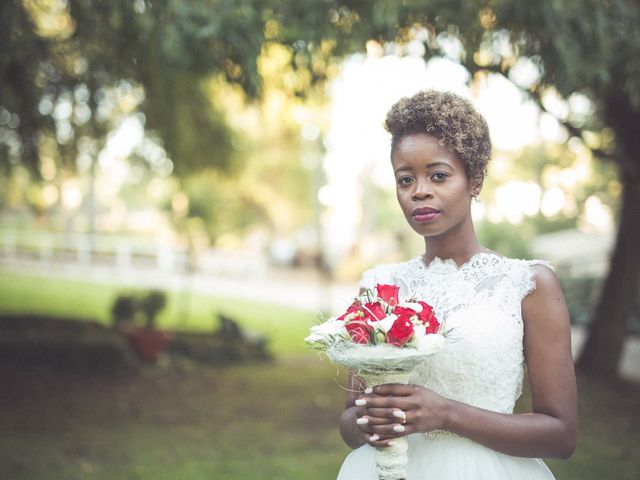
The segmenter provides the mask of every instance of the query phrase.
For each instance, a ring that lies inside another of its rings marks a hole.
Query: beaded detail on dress
[[[521,392],[524,369],[523,338],[523,325],[521,313],[521,300],[535,288],[535,264],[550,265],[546,262],[536,260],[528,261],[511,259],[488,253],[478,253],[460,267],[453,260],[436,258],[427,266],[421,256],[400,264],[381,265],[364,273],[359,286],[372,289],[376,283],[399,285],[401,296],[415,296],[433,305],[437,317],[444,325],[447,332],[447,345],[444,350],[430,359],[416,377],[415,383],[427,387],[448,398],[501,413],[512,413],[515,403]]]

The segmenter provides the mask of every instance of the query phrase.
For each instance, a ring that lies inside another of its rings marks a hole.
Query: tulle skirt
[[[467,439],[452,435],[442,435],[431,438],[421,434],[409,435],[409,463],[407,473],[407,480],[554,480],[554,476],[543,461],[539,459],[516,457],[500,453]],[[364,445],[349,454],[345,460],[338,475],[338,480],[377,480],[375,464],[375,449],[369,445]]]

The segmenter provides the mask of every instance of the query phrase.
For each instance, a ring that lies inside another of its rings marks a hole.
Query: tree
[[[640,179],[640,137],[637,132],[640,121],[640,8],[637,2],[627,1],[605,2],[585,0],[569,2],[543,1],[533,4],[522,2],[496,2],[494,9],[481,11],[479,18],[488,28],[483,41],[475,48],[477,53],[489,48],[488,42],[496,42],[507,33],[510,47],[517,57],[528,57],[540,62],[540,79],[528,87],[532,97],[538,100],[544,109],[544,93],[555,87],[565,98],[578,92],[586,95],[593,103],[593,115],[588,123],[582,118],[567,118],[561,119],[570,134],[591,145],[595,155],[604,161],[612,161],[618,164],[623,191],[618,221],[618,232],[609,270],[593,320],[588,339],[578,362],[578,367],[604,377],[615,378],[627,330],[627,322],[637,301],[637,294],[640,283]],[[464,62],[473,73],[485,69],[509,75],[517,59],[512,55],[497,54],[496,49],[491,47],[491,61],[486,64],[474,56],[474,65],[468,60]],[[589,129],[611,129],[616,140],[610,149],[588,140]]]
[[[55,128],[49,115],[40,114],[37,107],[44,94],[56,96],[71,93],[78,84],[89,90],[89,104],[94,115],[103,89],[123,79],[142,85],[147,95],[141,109],[147,116],[148,126],[160,133],[176,165],[185,170],[213,161],[225,166],[229,133],[214,110],[203,111],[202,79],[216,73],[241,86],[249,96],[259,95],[261,79],[255,62],[265,42],[281,43],[292,51],[291,62],[299,75],[293,93],[303,96],[330,77],[333,65],[346,55],[361,50],[370,39],[400,52],[406,44],[422,44],[426,58],[445,55],[463,64],[477,79],[490,74],[509,76],[545,110],[553,93],[569,98],[579,93],[590,100],[592,111],[589,116],[561,115],[559,119],[571,135],[581,141],[600,159],[617,163],[623,188],[616,245],[590,334],[579,362],[579,367],[605,377],[615,376],[626,333],[626,321],[634,305],[640,280],[640,162],[640,38],[640,6],[636,0],[424,0],[270,0],[128,1],[70,0],[64,13],[68,26],[49,36],[37,24],[37,2],[12,0],[0,4],[0,42],[4,47],[0,56],[0,129],[9,130],[21,139],[23,161],[37,169],[39,136]],[[533,68],[537,75],[524,81],[516,75],[523,63]],[[19,113],[21,122],[1,121],[8,113]],[[96,122],[88,124],[94,137],[102,137]],[[10,153],[0,151],[0,158],[8,158]],[[66,157],[74,158],[72,145]],[[192,132],[215,132],[209,136]]]
[[[474,75],[498,74],[514,78],[518,63],[524,61],[538,68],[536,78],[520,85],[545,110],[547,95],[556,91],[566,98],[579,93],[590,99],[592,107],[591,116],[563,116],[559,118],[571,136],[578,138],[601,160],[617,163],[623,188],[618,219],[618,232],[609,270],[586,344],[578,362],[579,367],[596,375],[612,378],[617,376],[617,369],[627,331],[627,321],[636,302],[640,283],[640,175],[640,31],[640,4],[633,0],[541,0],[533,3],[518,0],[474,1],[457,1],[443,0],[394,2],[381,0],[366,3],[354,0],[328,6],[327,16],[336,26],[349,31],[350,38],[345,47],[371,39],[399,44],[420,41],[425,45],[425,56],[447,55],[457,60]],[[613,133],[614,140],[610,145],[604,140],[608,131]],[[340,46],[340,31],[333,38]]]
[[[609,270],[593,320],[587,341],[577,365],[582,369],[610,378],[617,376],[617,367],[627,331],[627,321],[637,301],[637,294],[640,283],[640,221],[640,139],[638,127],[640,120],[640,4],[630,1],[603,2],[585,0],[578,2],[540,2],[527,8],[510,5],[500,13],[506,19],[505,26],[516,33],[523,32],[531,37],[523,53],[541,56],[545,70],[541,89],[553,84],[566,97],[577,91],[586,93],[593,102],[595,109],[594,121],[602,128],[611,128],[616,138],[611,151],[594,150],[602,160],[614,161],[618,165],[623,189],[618,220],[618,232]],[[564,123],[573,135],[583,134],[585,126],[569,120]],[[555,34],[545,35],[541,24]]]
[[[362,37],[401,44],[422,39],[427,57],[444,54],[454,57],[474,75],[499,74],[514,78],[518,62],[526,61],[537,67],[537,78],[520,86],[546,110],[546,95],[557,91],[566,98],[579,93],[591,99],[592,115],[559,118],[571,136],[578,138],[602,161],[613,161],[618,166],[623,189],[618,220],[618,233],[610,265],[586,344],[578,362],[579,368],[605,378],[615,378],[627,331],[627,322],[636,303],[640,282],[640,167],[640,27],[640,4],[632,0],[543,0],[536,2],[514,1],[448,1],[436,0],[421,2],[409,0],[405,2],[341,2],[341,16],[356,23],[351,28],[354,35],[365,33]],[[603,139],[612,131],[614,140],[610,145]]]
[[[238,55],[234,48],[209,50],[220,53],[215,57],[205,54],[212,36],[200,35],[202,9],[194,11],[180,2],[143,2],[83,0],[70,0],[65,9],[57,2],[39,2],[12,0],[0,5],[1,32],[0,40],[5,47],[0,56],[0,105],[10,112],[19,116],[19,125],[14,129],[22,148],[20,162],[37,173],[39,159],[38,144],[43,136],[56,136],[61,124],[55,118],[55,111],[44,111],[40,104],[44,98],[54,106],[62,99],[70,101],[74,109],[80,104],[89,109],[88,122],[71,122],[72,133],[68,142],[61,142],[60,162],[70,168],[74,168],[77,151],[77,142],[83,136],[102,140],[110,129],[109,120],[98,111],[105,103],[106,92],[123,82],[144,87],[145,97],[140,109],[146,116],[147,126],[158,133],[179,171],[210,165],[226,166],[230,158],[230,132],[220,114],[209,105],[202,85],[203,73],[225,72],[225,66]],[[251,31],[250,21],[243,17],[235,24],[237,36]],[[251,90],[253,78],[246,79],[241,75],[235,79],[244,83],[247,90]],[[19,161],[4,154],[0,158],[8,163]],[[79,89],[88,92],[83,96],[76,95]]]

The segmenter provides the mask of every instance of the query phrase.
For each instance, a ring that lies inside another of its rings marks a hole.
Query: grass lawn
[[[146,369],[134,378],[92,378],[31,371],[0,370],[4,393],[0,394],[0,478],[20,480],[87,479],[193,480],[230,479],[335,479],[340,461],[348,451],[339,439],[336,424],[344,394],[335,383],[336,371],[312,355],[285,358],[273,363],[223,368],[188,365]]]
[[[269,334],[276,358],[273,362],[226,367],[204,366],[182,361],[144,368],[136,376],[102,377],[0,366],[0,479],[17,480],[132,479],[136,480],[289,479],[334,479],[342,459],[348,451],[339,438],[337,423],[343,400],[344,374],[310,352],[305,352],[301,340],[313,320],[313,314],[256,304],[193,296],[193,314],[187,328],[213,330],[212,312],[221,311],[238,317],[244,327]],[[605,384],[579,376],[580,437],[576,453],[569,461],[547,461],[559,480],[640,479],[640,385]],[[27,305],[31,312],[96,318],[106,322],[108,309],[117,289],[109,287],[0,275],[0,311],[24,312]],[[170,326],[171,314],[161,320]]]
[[[161,327],[188,330],[212,331],[218,328],[217,313],[223,313],[237,320],[246,329],[266,335],[270,340],[270,350],[276,354],[305,352],[303,340],[310,326],[316,322],[316,316],[310,312],[261,303],[196,294],[189,294],[167,291],[168,300],[167,307],[158,317],[158,322]],[[69,280],[54,280],[47,278],[24,276],[0,272],[0,312],[48,314],[61,317],[93,319],[106,324],[111,322],[110,309],[118,294],[131,292],[133,290],[109,284],[98,284]],[[182,315],[185,303],[188,307],[188,319]]]

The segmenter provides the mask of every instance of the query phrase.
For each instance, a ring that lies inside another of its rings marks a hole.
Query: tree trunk
[[[627,177],[623,191],[618,233],[614,250],[612,254],[609,271],[601,293],[601,297],[593,318],[587,339],[579,358],[578,368],[596,376],[610,379],[618,377],[618,366],[623,350],[628,328],[627,322],[636,304],[640,282],[640,180]]]

